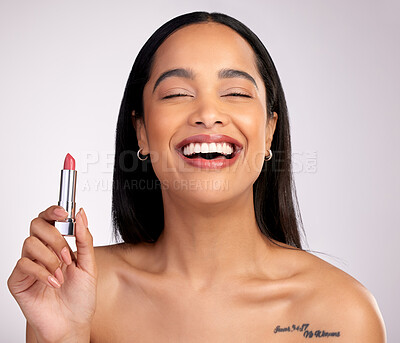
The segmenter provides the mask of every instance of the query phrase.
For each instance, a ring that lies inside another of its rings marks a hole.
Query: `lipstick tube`
[[[73,157],[69,154],[67,154],[64,163],[64,167],[61,171],[60,190],[58,205],[63,207],[68,213],[67,218],[63,221],[55,221],[55,226],[63,236],[75,236],[75,198],[76,188],[77,172],[75,169],[75,161]]]

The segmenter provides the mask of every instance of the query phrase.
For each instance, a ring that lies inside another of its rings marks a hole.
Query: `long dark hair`
[[[264,163],[261,173],[253,185],[254,203],[256,220],[261,231],[265,236],[300,249],[302,248],[300,233],[303,227],[296,194],[292,171],[290,128],[285,97],[276,68],[268,52],[262,42],[249,28],[239,21],[223,13],[192,12],[171,19],[154,32],[141,49],[134,63],[127,82],[120,109],[116,131],[116,144],[112,198],[112,216],[115,238],[120,239],[127,243],[156,242],[164,227],[164,216],[160,182],[157,178],[149,160],[138,161],[136,153],[139,148],[136,133],[132,121],[132,112],[135,111],[136,118],[144,117],[142,96],[144,87],[149,79],[156,51],[166,38],[179,29],[191,24],[209,22],[216,22],[232,28],[250,44],[255,53],[258,70],[265,84],[267,97],[267,117],[269,121],[274,111],[279,115],[271,146],[273,153],[272,159]]]

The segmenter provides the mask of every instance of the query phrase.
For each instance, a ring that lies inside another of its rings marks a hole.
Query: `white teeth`
[[[229,154],[229,151],[228,153],[229,149],[229,145],[228,148],[226,143],[223,143],[223,148],[222,146],[223,152],[223,154]]]
[[[201,145],[199,143],[195,143],[194,148],[194,152],[196,153],[200,153],[201,151]]]
[[[202,143],[201,146],[201,153],[208,153],[209,151],[209,147],[207,143]]]
[[[226,155],[232,154],[234,150],[233,146],[229,143],[223,142],[225,143],[217,143],[214,142],[210,143],[191,143],[187,145],[183,148],[183,154],[187,156],[196,153],[214,153],[212,152],[220,153]]]
[[[194,154],[194,143],[190,143],[189,145],[185,146],[186,150],[186,153],[184,150],[184,155],[190,155]]]
[[[210,143],[209,146],[209,151],[216,151],[216,143]]]

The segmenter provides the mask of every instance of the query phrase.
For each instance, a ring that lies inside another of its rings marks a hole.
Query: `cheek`
[[[154,107],[155,108],[148,109],[146,113],[146,119],[147,137],[149,146],[151,162],[156,175],[160,178],[162,172],[169,169],[169,161],[172,147],[171,144],[171,139],[174,135],[175,129],[178,125],[177,120],[178,117],[172,113],[169,113],[164,110],[162,111]]]
[[[149,148],[152,154],[161,153],[168,149],[169,141],[172,133],[168,132],[171,130],[171,123],[166,121],[160,120],[149,120],[147,127]]]
[[[251,170],[259,172],[262,168],[264,162],[265,150],[266,128],[266,115],[261,111],[256,111],[252,113],[247,113],[247,115],[240,118],[240,122],[238,122],[238,127],[240,127],[243,135],[246,139],[246,147],[245,152],[246,158],[246,162],[245,162],[248,166],[249,170]]]
[[[240,124],[239,124],[243,131],[243,133],[247,139],[248,149],[259,149],[263,150],[265,148],[266,128],[266,115],[261,111],[253,111],[252,113],[248,112],[245,116],[240,116]]]
[[[175,123],[177,116],[173,116],[172,114],[167,111],[156,106],[148,106],[145,110],[146,116],[146,120],[147,136],[149,145],[149,149],[153,151],[160,151],[165,150],[168,146],[169,141],[172,135],[172,131],[175,126]]]

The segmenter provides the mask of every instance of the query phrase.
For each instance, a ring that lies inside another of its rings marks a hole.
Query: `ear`
[[[132,114],[132,124],[136,132],[139,148],[142,148],[141,153],[142,155],[146,155],[149,154],[149,150],[148,143],[146,128],[145,126],[143,117],[139,118],[138,119],[135,115],[135,111],[133,111]]]
[[[273,112],[273,116],[268,120],[266,128],[266,151],[268,151],[270,149],[273,137],[275,130],[278,117],[278,116],[276,112]]]

